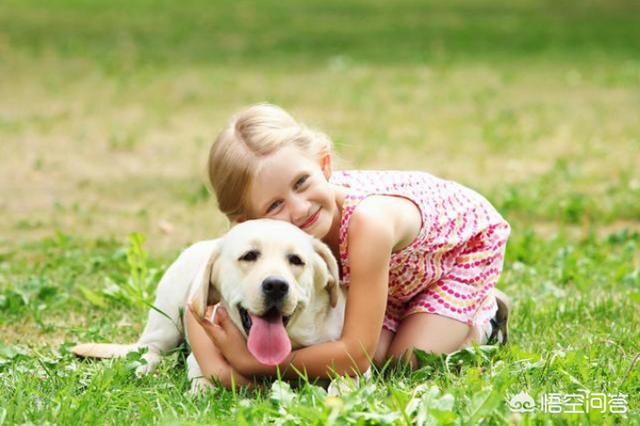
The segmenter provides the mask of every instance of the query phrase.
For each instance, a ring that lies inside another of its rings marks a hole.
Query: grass
[[[514,318],[512,344],[494,352],[463,352],[448,358],[425,356],[423,368],[415,372],[387,371],[375,375],[371,381],[347,393],[341,398],[327,397],[324,390],[310,382],[293,392],[284,383],[252,393],[217,390],[197,400],[188,396],[183,350],[166,357],[157,373],[142,379],[135,378],[136,355],[124,360],[97,363],[80,361],[67,352],[73,342],[100,339],[134,340],[144,321],[145,309],[122,303],[119,298],[104,297],[97,303],[77,290],[88,282],[104,294],[108,294],[106,282],[136,275],[137,263],[126,260],[135,242],[124,248],[115,241],[87,241],[62,235],[3,255],[4,276],[16,277],[13,285],[4,288],[0,294],[3,330],[10,326],[18,332],[30,324],[30,345],[3,346],[0,355],[3,386],[0,390],[7,422],[97,423],[106,418],[114,425],[132,419],[137,422],[205,422],[253,424],[271,419],[287,419],[291,423],[327,424],[332,419],[339,423],[367,419],[375,422],[404,423],[403,412],[414,419],[422,411],[438,420],[471,424],[478,422],[507,423],[526,421],[616,423],[624,418],[592,412],[588,415],[539,415],[521,418],[510,411],[504,399],[523,391],[537,398],[544,393],[576,393],[583,389],[595,392],[627,393],[630,408],[638,402],[640,372],[634,365],[640,352],[637,303],[640,299],[638,259],[639,233],[620,232],[604,237],[590,236],[576,241],[561,235],[545,240],[529,229],[513,236],[502,287],[517,298],[517,314]],[[41,254],[47,259],[25,274]],[[637,421],[637,414],[630,414],[624,421]],[[35,344],[41,338],[52,343],[42,346]],[[151,269],[163,265],[149,261]]]
[[[493,0],[486,2],[249,2],[97,2],[62,0],[46,2],[6,0],[0,4],[0,327],[0,423],[171,423],[402,424],[411,422],[469,424],[640,424],[639,403],[640,202],[639,45],[638,5],[632,1],[546,2]],[[511,345],[497,351],[463,352],[447,358],[425,356],[417,372],[385,371],[336,399],[309,382],[292,391],[282,382],[254,393],[217,390],[200,399],[189,398],[182,349],[166,357],[156,374],[138,380],[133,373],[139,357],[100,363],[80,362],[67,349],[81,340],[134,341],[146,319],[145,304],[159,275],[187,243],[213,237],[227,228],[206,190],[204,165],[209,142],[231,113],[247,104],[265,100],[277,103],[333,137],[343,167],[421,169],[465,183],[486,195],[513,225],[501,287],[515,298]],[[514,414],[506,403],[513,394],[575,393],[581,391],[628,394],[628,414]]]
[[[612,55],[633,56],[640,46],[634,16],[639,10],[634,2],[592,0],[582,8],[569,1],[560,2],[523,0],[514,3],[498,2],[475,4],[464,1],[455,1],[448,4],[402,0],[389,5],[382,1],[322,2],[264,2],[238,1],[231,5],[212,5],[204,0],[190,0],[185,3],[138,1],[93,2],[81,0],[47,3],[11,0],[4,3],[4,13],[0,23],[10,43],[14,43],[34,54],[53,52],[66,56],[82,55],[110,67],[153,65],[234,62],[312,61],[337,55],[379,63],[420,63],[433,58],[451,60],[495,56],[510,59],[513,54],[608,57]]]

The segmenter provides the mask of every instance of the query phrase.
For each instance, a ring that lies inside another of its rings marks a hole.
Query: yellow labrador
[[[86,343],[72,348],[75,354],[86,357],[107,358],[125,355],[140,348],[148,348],[143,358],[148,362],[137,370],[140,375],[152,370],[160,361],[161,353],[176,347],[182,341],[180,314],[191,299],[198,314],[203,316],[207,305],[221,302],[227,310],[232,320],[246,335],[249,350],[260,362],[273,365],[280,363],[295,348],[339,339],[342,331],[346,297],[345,291],[339,284],[338,266],[330,250],[325,244],[286,222],[266,219],[261,219],[239,223],[220,239],[199,242],[186,249],[166,271],[158,286],[156,300],[143,333],[137,343],[129,345]],[[203,376],[192,353],[188,359],[189,378],[194,380],[192,390],[211,384]]]

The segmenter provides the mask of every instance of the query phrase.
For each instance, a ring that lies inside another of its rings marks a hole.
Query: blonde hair
[[[298,122],[282,108],[269,104],[257,104],[242,111],[233,117],[225,128],[217,137],[210,150],[208,164],[208,173],[210,182],[216,197],[219,209],[232,221],[244,213],[245,198],[247,191],[262,158],[271,154],[283,147],[295,146],[311,158],[318,160],[325,154],[331,154],[332,142],[324,133],[313,130]]]

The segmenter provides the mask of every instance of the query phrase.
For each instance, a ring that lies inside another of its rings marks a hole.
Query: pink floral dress
[[[434,313],[455,319],[473,326],[482,326],[494,316],[497,308],[495,298],[489,293],[495,285],[502,270],[506,245],[510,230],[510,226],[486,199],[472,190],[454,182],[441,179],[424,172],[396,171],[335,171],[330,179],[332,183],[347,188],[348,192],[344,202],[340,228],[340,259],[343,285],[348,285],[350,281],[350,272],[347,241],[347,233],[350,219],[359,202],[371,195],[387,195],[408,198],[419,208],[422,220],[421,228],[415,240],[406,247],[392,254],[390,263],[388,300],[383,327],[395,332],[405,317],[417,312]]]

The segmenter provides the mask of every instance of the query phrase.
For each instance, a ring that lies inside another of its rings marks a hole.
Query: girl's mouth
[[[317,220],[321,209],[318,209],[309,219],[300,226],[301,229],[307,228],[314,224]]]

